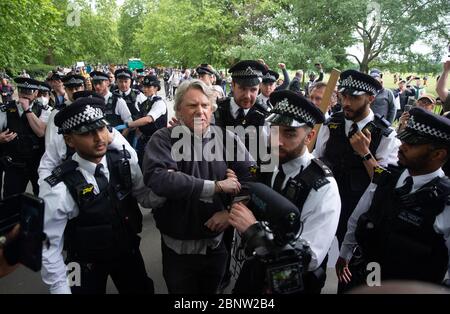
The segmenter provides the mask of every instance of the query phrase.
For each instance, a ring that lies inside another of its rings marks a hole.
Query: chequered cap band
[[[339,88],[351,88],[356,90],[363,91],[374,94],[374,95],[377,94],[377,88],[372,85],[368,83],[355,79],[350,75],[339,83]]]
[[[232,73],[232,77],[237,78],[245,78],[254,76],[261,77],[262,77],[262,72],[254,69],[249,66],[244,70],[236,71]]]
[[[18,89],[19,88],[28,89],[39,89],[39,86],[37,85],[31,84],[27,82],[23,82],[25,83],[17,84]]]
[[[450,134],[447,133],[432,127],[415,121],[414,116],[411,116],[409,120],[408,119],[407,129],[411,129],[426,135],[431,136],[437,139],[441,140],[450,141]]]
[[[281,101],[277,103],[275,107],[271,112],[272,113],[277,113],[281,115],[287,115],[291,116],[296,120],[300,121],[314,125],[316,124],[316,119],[307,111],[302,108],[293,105],[288,102],[288,98],[287,100],[286,98]]]
[[[267,74],[263,76],[262,79],[265,80],[272,80],[276,81],[276,77],[275,76],[270,74],[271,73],[265,73]]]
[[[71,79],[63,83],[66,85],[70,85],[69,84],[71,85],[76,84],[80,84],[78,85],[84,84],[84,81],[80,79],[72,78]]]
[[[79,126],[87,122],[95,121],[103,118],[104,116],[103,111],[99,108],[95,108],[89,105],[87,105],[84,110],[83,112],[78,113],[75,115],[71,117],[62,123],[62,129],[65,130],[71,130],[78,126]]]

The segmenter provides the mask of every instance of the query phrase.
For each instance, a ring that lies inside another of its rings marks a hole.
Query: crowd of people
[[[383,88],[383,73],[375,68],[367,74],[354,70],[342,71],[337,85],[325,83],[323,66],[316,63],[317,73],[309,73],[306,85],[304,73],[299,69],[291,80],[284,63],[277,64],[283,76],[260,60],[243,60],[229,68],[230,79],[207,63],[192,69],[145,69],[131,71],[123,65],[71,70],[55,69],[42,81],[23,76],[14,79],[17,91],[3,78],[0,124],[1,171],[4,175],[2,198],[25,192],[30,181],[35,195],[45,200],[44,232],[49,240],[42,253],[42,278],[51,293],[105,293],[107,277],[111,277],[119,293],[154,293],[153,281],[148,275],[140,249],[142,214],[139,206],[151,208],[161,239],[163,275],[170,294],[211,294],[223,292],[233,274],[237,278],[233,293],[256,294],[285,291],[303,294],[319,294],[325,285],[328,254],[333,241],[337,237],[340,252],[336,265],[340,294],[366,282],[368,263],[375,262],[381,266],[381,279],[417,280],[441,285],[450,272],[450,181],[446,175],[450,144],[450,95],[446,87],[450,61],[446,62],[436,88],[439,100],[424,91],[420,77],[398,78],[398,90]],[[288,218],[300,225],[285,244],[302,256],[298,266],[301,285],[283,284],[268,275],[267,243],[279,244],[279,230],[270,230],[270,226]],[[251,201],[251,182],[264,184],[274,196],[283,200],[264,221],[254,212],[258,202]],[[66,266],[69,262],[80,265],[82,285],[72,287],[67,279]],[[11,240],[11,235],[0,237],[0,274],[8,273],[1,256]],[[282,216],[283,201],[295,204],[295,215]],[[175,117],[170,120],[167,102],[173,100]],[[232,273],[232,263],[240,264],[238,273]],[[159,95],[163,82],[165,95]],[[245,250],[244,259],[237,258]]]

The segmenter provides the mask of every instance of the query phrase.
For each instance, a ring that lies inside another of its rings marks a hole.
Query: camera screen
[[[274,267],[267,268],[268,273],[273,292],[274,293],[284,294],[297,292],[303,290],[303,282],[302,277],[301,266],[297,263],[288,264]]]

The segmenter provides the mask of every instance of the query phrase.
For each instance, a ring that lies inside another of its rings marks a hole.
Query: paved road
[[[149,276],[154,280],[156,293],[163,294],[168,292],[162,276],[161,249],[160,248],[160,236],[159,232],[156,228],[151,212],[147,209],[142,209],[144,216],[144,226],[141,235],[142,240],[141,245],[141,249]],[[0,279],[0,294],[12,293],[13,294],[21,294],[25,293],[42,294],[48,293],[47,287],[43,283],[39,273],[35,273],[23,267],[21,267],[12,274],[4,278]],[[321,293],[336,293],[337,282],[336,277],[334,272],[334,268],[329,268],[326,286]],[[329,263],[329,267],[333,267],[337,256],[337,246],[335,242],[330,253]],[[107,293],[118,293],[111,280],[108,281]],[[167,101],[169,112],[169,118],[173,117],[173,102]],[[164,95],[163,87],[160,94]],[[31,191],[31,187],[29,184],[28,191]],[[224,292],[229,293],[230,288]]]

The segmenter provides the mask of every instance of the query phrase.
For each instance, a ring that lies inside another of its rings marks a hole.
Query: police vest
[[[150,138],[157,130],[167,126],[168,120],[168,114],[166,109],[166,113],[162,115],[154,121],[151,123],[144,126],[139,127],[139,128],[144,135],[148,138]],[[153,96],[155,97],[149,98],[139,106],[140,108],[141,116],[143,117],[147,116],[150,111],[155,103],[158,101],[162,101],[162,98],[158,96]]]
[[[374,177],[377,188],[372,202],[368,212],[362,214],[358,221],[355,236],[363,254],[365,263],[378,262],[381,267],[381,279],[392,279],[415,280],[439,283],[443,280],[448,266],[448,252],[443,235],[436,233],[433,226],[436,218],[444,209],[449,202],[450,188],[450,181],[447,177],[435,178],[413,193],[401,196],[395,187],[401,174],[400,171],[390,173],[381,168],[377,168]]]
[[[261,136],[260,127],[264,126],[266,117],[268,116],[269,112],[267,105],[262,103],[257,99],[254,105],[249,110],[245,118],[239,121],[232,116],[231,111],[231,98],[228,97],[217,101],[218,109],[214,112],[215,124],[223,128],[230,126],[236,127],[237,126],[241,126],[245,128],[249,126],[255,127],[255,132],[245,132],[245,138],[241,138],[241,140],[245,145],[246,149],[253,153],[251,150],[254,146],[257,150],[258,156],[252,156],[257,160],[258,164],[260,163],[259,148],[260,145],[259,140]],[[249,143],[256,143],[257,145],[252,145]]]
[[[38,137],[32,129],[28,121],[26,112],[20,116],[17,107],[17,103],[14,101],[9,103],[6,109],[7,124],[6,128],[13,132],[17,133],[17,137],[13,140],[7,143],[2,144],[4,155],[9,156],[15,161],[25,161],[29,159],[43,154],[45,148],[44,141],[44,137]],[[44,108],[39,102],[35,102],[31,109],[34,114],[39,118]]]
[[[137,97],[140,93],[140,91],[138,90],[132,89],[130,93],[127,96],[123,97],[122,97],[125,101],[126,102],[132,116],[132,119],[135,120],[139,118],[140,117],[140,113],[139,112],[135,106],[136,101]]]
[[[110,174],[108,189],[98,194],[94,194],[94,186],[88,182],[77,168],[79,163],[71,159],[66,161],[52,171],[52,175],[45,179],[52,187],[60,182],[64,182],[79,209],[79,215],[69,221],[65,230],[65,243],[69,258],[85,262],[106,262],[118,259],[122,255],[136,249],[136,235],[142,231],[142,215],[136,200],[131,194],[132,182],[129,161],[130,156],[128,152],[124,159],[122,152],[109,150],[107,154],[107,161]]]
[[[370,182],[370,178],[360,156],[355,153],[345,132],[345,119],[343,111],[333,115],[325,124],[329,128],[330,136],[326,146],[323,161],[329,166],[333,173],[341,192],[341,196],[349,193],[358,199],[363,193]],[[364,128],[369,128],[371,135],[371,142],[369,148],[374,157],[383,136],[388,136],[393,131],[389,127],[390,123],[375,114],[375,119],[367,124]]]
[[[117,102],[120,96],[114,93],[108,98],[107,104],[106,102],[104,113],[105,113],[105,119],[109,122],[112,127],[115,127],[124,123],[120,115],[116,114],[116,108]]]

